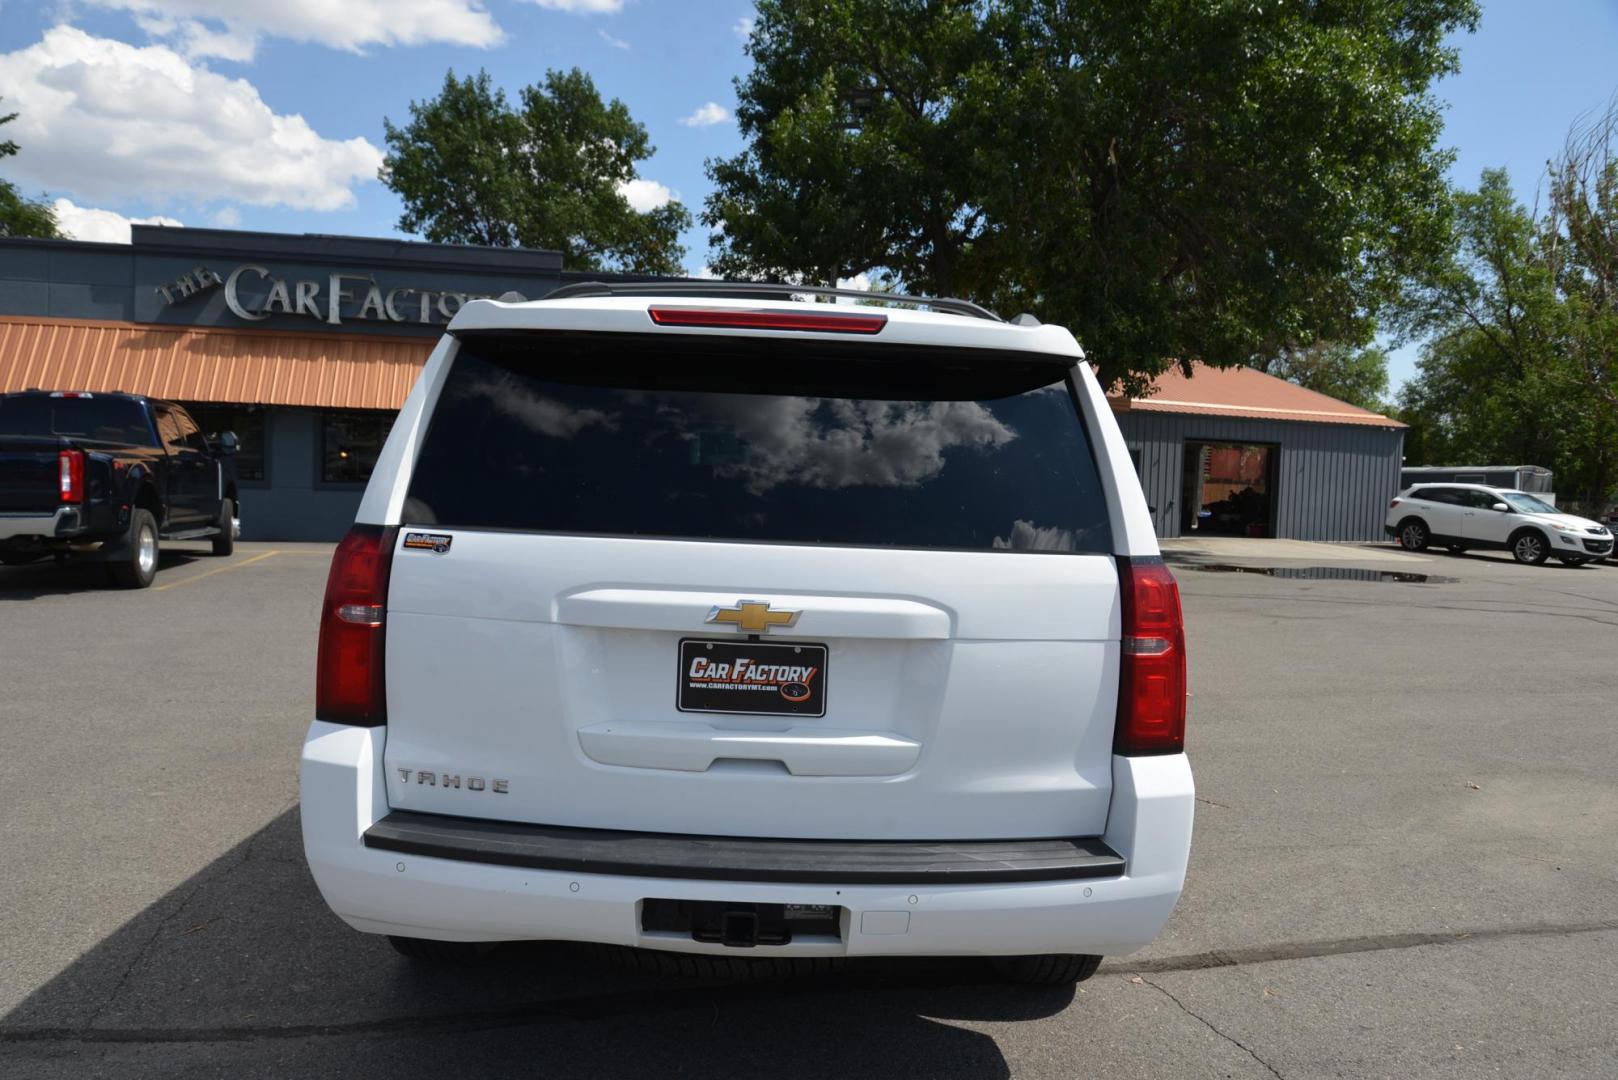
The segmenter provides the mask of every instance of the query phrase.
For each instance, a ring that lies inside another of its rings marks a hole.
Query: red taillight
[[[84,502],[85,492],[84,476],[85,470],[85,453],[80,450],[61,450],[58,455],[59,471],[59,501],[65,504],[78,504]]]
[[[372,525],[354,525],[338,546],[330,568],[322,612],[317,663],[316,718],[335,723],[375,726],[386,722],[384,667],[385,611],[395,529]]]
[[[1124,755],[1170,754],[1183,752],[1187,693],[1183,619],[1177,582],[1159,557],[1118,558],[1122,613],[1122,656],[1115,735],[1115,752]]]
[[[648,312],[654,323],[663,326],[824,332],[869,335],[879,333],[887,323],[887,316],[880,314],[800,312],[782,310],[726,309],[687,307],[651,307]]]
[[[1389,506],[1390,510],[1397,507],[1402,501],[1400,498],[1396,497],[1390,501]]]

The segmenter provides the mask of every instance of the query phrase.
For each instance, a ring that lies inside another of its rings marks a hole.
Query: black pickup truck
[[[104,563],[110,582],[128,588],[147,588],[155,578],[160,541],[210,539],[214,555],[230,555],[239,529],[234,433],[226,432],[211,440],[180,405],[124,393],[27,391],[0,395],[0,564],[18,565],[49,556],[83,558]]]

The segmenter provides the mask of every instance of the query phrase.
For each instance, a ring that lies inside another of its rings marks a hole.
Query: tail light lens
[[[1114,752],[1123,755],[1173,754],[1183,752],[1187,693],[1183,618],[1177,582],[1159,557],[1118,558],[1122,611],[1122,655]]]
[[[58,455],[59,473],[59,499],[62,504],[82,504],[85,497],[85,453],[80,450],[61,450]]]
[[[1400,505],[1402,500],[1396,496],[1390,501],[1389,506],[1390,510]]]
[[[317,664],[316,717],[324,721],[374,727],[386,723],[384,664],[386,598],[396,529],[372,525],[354,525],[338,546],[330,568],[322,611]]]

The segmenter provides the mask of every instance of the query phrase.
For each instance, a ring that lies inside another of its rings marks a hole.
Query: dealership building
[[[134,225],[131,245],[0,238],[0,392],[28,389],[136,392],[183,403],[207,432],[236,432],[244,539],[331,540],[347,529],[389,427],[445,324],[469,299],[516,293],[535,299],[585,275],[565,272],[557,252],[440,245],[389,239],[279,234]],[[1397,487],[1404,431],[1392,421],[1248,369],[1197,369],[1190,379],[1174,371],[1160,378],[1150,396],[1112,401],[1162,536],[1218,534],[1328,540],[1380,538],[1382,509]]]
[[[530,298],[545,296],[565,280],[558,252],[440,245],[387,239],[278,234],[134,225],[131,245],[14,239],[0,240],[0,393],[28,388],[136,392],[183,403],[206,432],[236,431],[244,539],[336,539],[353,519],[363,488],[396,412],[449,319],[467,300],[516,292]]]

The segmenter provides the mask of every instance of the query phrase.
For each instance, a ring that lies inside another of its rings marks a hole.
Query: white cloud
[[[250,61],[260,37],[277,37],[357,52],[368,46],[417,45],[435,42],[488,48],[502,42],[505,36],[479,0],[316,0],[278,0],[222,4],[215,0],[88,0],[99,7],[131,12],[148,35],[173,43],[188,56]]]
[[[715,395],[694,403],[693,428],[706,418],[738,433],[747,452],[741,461],[715,466],[720,475],[737,477],[758,494],[787,483],[827,489],[866,485],[897,488],[913,487],[937,475],[946,465],[945,451],[957,448],[982,450],[1002,446],[1019,435],[979,402],[943,401],[923,403],[845,400],[790,396],[754,400]]]
[[[757,22],[753,16],[744,16],[737,21],[732,28],[735,35],[740,41],[746,42],[750,37]]]
[[[136,47],[58,25],[32,46],[0,55],[0,98],[20,114],[7,131],[28,149],[12,161],[12,177],[32,186],[65,191],[83,200],[114,201],[144,196],[166,199],[185,197],[331,211],[353,204],[352,186],[374,179],[383,155],[364,138],[337,140],[322,137],[300,116],[275,114],[247,80],[225,78],[163,46]]]
[[[710,101],[697,108],[691,115],[679,120],[681,124],[692,127],[706,127],[723,123],[731,119],[731,114],[729,110],[715,102]]]
[[[236,208],[227,206],[215,212],[212,216],[212,223],[217,227],[230,229],[240,226],[240,214]]]
[[[617,190],[637,212],[645,213],[659,208],[678,198],[678,194],[667,186],[654,180],[639,178],[621,182],[617,186]]]
[[[529,0],[540,7],[572,14],[614,14],[623,9],[625,0]]]
[[[598,29],[598,34],[602,41],[612,48],[627,51],[631,48],[630,43],[625,40],[616,37],[610,34],[604,29]]]
[[[162,215],[139,218],[130,218],[111,210],[77,206],[67,198],[56,198],[52,208],[59,226],[68,237],[75,240],[108,243],[131,243],[131,224],[145,224],[182,227],[183,222]]]
[[[704,264],[688,276],[698,280],[722,280],[722,275],[713,269],[709,265]]]
[[[866,272],[861,272],[850,278],[838,278],[835,286],[840,289],[846,289],[868,291],[872,289],[872,281]]]
[[[1070,552],[1076,550],[1078,538],[1074,531],[1057,527],[1041,527],[1028,520],[1016,519],[1013,524],[1008,537],[992,537],[992,547],[997,549]]]

